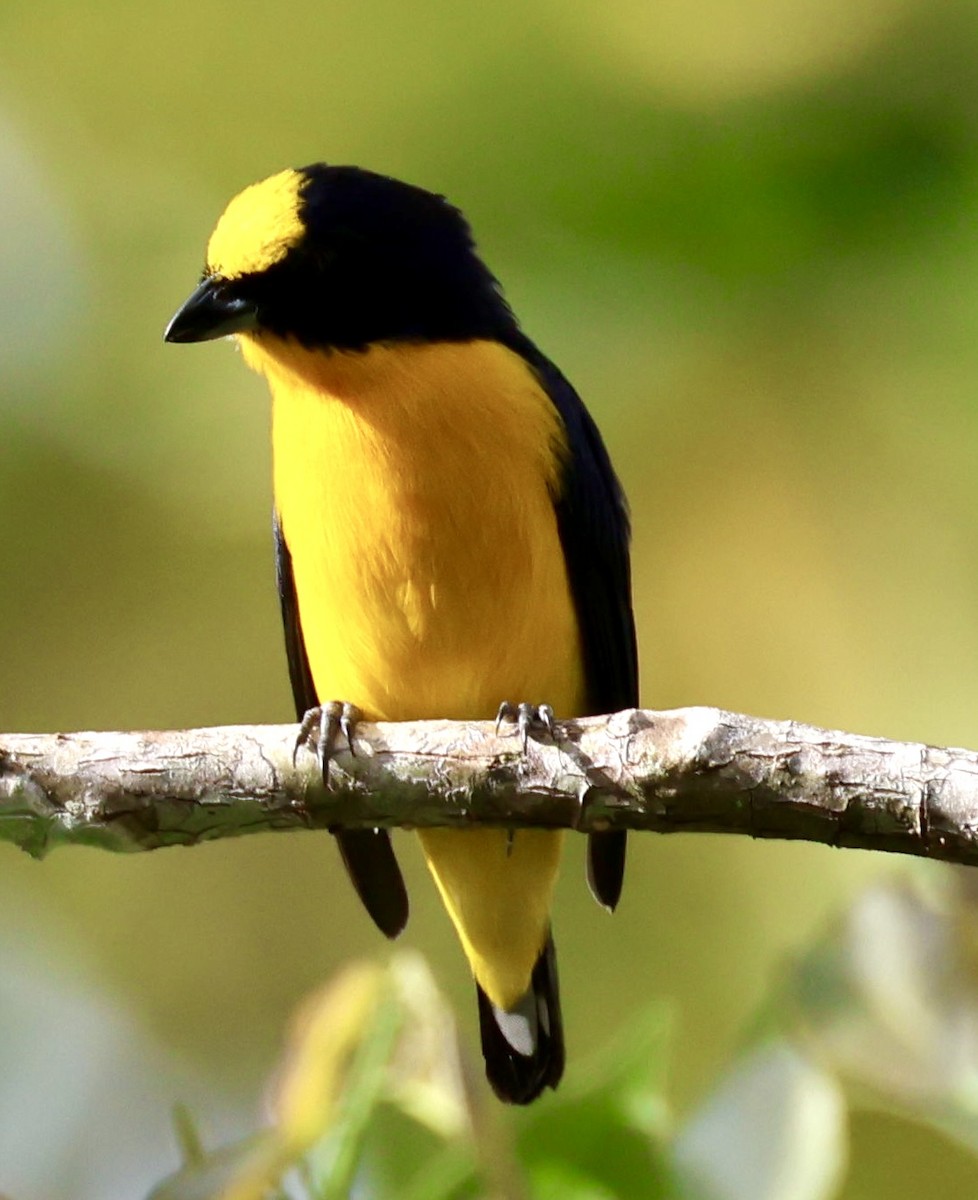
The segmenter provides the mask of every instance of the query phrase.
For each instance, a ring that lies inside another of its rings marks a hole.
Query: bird
[[[524,333],[497,280],[482,260],[466,217],[441,194],[355,166],[318,163],[281,171],[244,189],[229,202],[209,238],[201,281],[171,319],[163,337],[172,344],[234,338],[247,365],[266,378],[271,394],[275,555],[290,678],[303,740],[319,748],[324,774],[339,740],[353,748],[357,721],[516,719],[526,754],[528,737],[560,736],[553,714],[568,719],[638,706],[637,648],[631,598],[629,509],[598,429],[572,385]],[[563,836],[561,831],[433,828],[418,831],[425,857],[473,972],[486,1077],[501,1101],[526,1105],[562,1078],[565,1051],[550,913]],[[408,897],[387,830],[335,831],[344,864],[368,913],[383,933],[394,938],[408,921]],[[613,911],[623,890],[625,831],[589,833],[586,879],[598,903]]]

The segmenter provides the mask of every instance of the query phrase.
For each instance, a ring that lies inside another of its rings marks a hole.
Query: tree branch
[[[270,830],[389,826],[540,826],[584,831],[610,827],[672,832],[729,832],[905,853],[978,864],[978,753],[828,731],[791,722],[765,720],[703,707],[663,712],[629,710],[615,715],[562,723],[559,744],[531,742],[525,758],[511,730],[496,736],[491,723],[442,722],[360,725],[355,741],[356,757],[341,751],[331,767],[329,790],[322,787],[313,755],[304,748],[292,764],[296,726],[225,727],[171,732],[0,735],[0,836],[38,857],[62,842],[134,851]]]

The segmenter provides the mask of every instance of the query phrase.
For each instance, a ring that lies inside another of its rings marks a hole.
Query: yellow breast
[[[372,719],[491,717],[502,699],[546,700],[564,714],[580,711],[582,690],[577,630],[551,496],[563,450],[560,418],[521,358],[494,342],[377,347],[361,354],[311,353],[293,344],[266,337],[242,339],[246,358],[268,376],[273,393],[274,498],[292,559],[303,635],[318,696],[353,701]]]

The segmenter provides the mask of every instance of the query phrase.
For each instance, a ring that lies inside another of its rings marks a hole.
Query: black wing
[[[576,391],[557,368],[529,340],[520,335],[514,346],[536,372],[565,424],[570,453],[560,492],[555,498],[558,527],[582,641],[588,712],[574,715],[597,715],[639,706],[637,648],[631,600],[629,543],[630,525],[627,503],[599,432]],[[610,910],[615,908],[621,894],[627,837],[623,830],[590,834],[588,848],[588,883],[597,901]]]
[[[402,876],[386,830],[334,830],[344,864],[361,901],[380,930],[388,937],[396,937],[405,926],[408,916],[408,899]],[[298,719],[321,702],[316,694],[302,633],[290,553],[276,514],[274,521],[277,581],[284,627],[288,666]]]

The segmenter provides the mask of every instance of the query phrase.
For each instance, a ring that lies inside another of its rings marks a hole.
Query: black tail
[[[528,991],[512,1010],[504,1011],[495,1007],[477,984],[481,1039],[487,1077],[496,1095],[506,1103],[529,1104],[547,1087],[555,1088],[561,1079],[564,1066],[564,1050],[555,949],[552,936],[550,934],[534,968]]]

